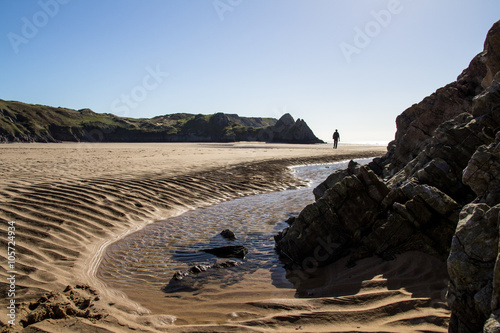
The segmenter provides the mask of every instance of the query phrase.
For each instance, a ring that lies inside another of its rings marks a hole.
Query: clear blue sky
[[[235,113],[245,116],[269,116],[278,118],[286,112],[305,120],[321,139],[330,140],[333,129],[338,128],[344,142],[388,142],[394,138],[396,116],[440,87],[454,80],[482,48],[487,31],[500,17],[500,2],[496,0],[239,0],[32,0],[0,0],[0,76],[0,98],[75,109],[90,108],[96,112],[139,118],[181,112],[210,114],[216,112]]]

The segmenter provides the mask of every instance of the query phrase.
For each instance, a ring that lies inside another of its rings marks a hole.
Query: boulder
[[[178,281],[183,280],[186,276],[198,274],[207,271],[211,269],[222,269],[226,268],[235,267],[242,263],[232,260],[222,262],[213,264],[213,265],[200,264],[193,266],[187,270],[183,272],[182,271],[178,271],[173,275],[172,280]]]
[[[229,229],[225,229],[219,234],[223,237],[230,240],[235,240],[236,238],[235,233],[231,230]]]
[[[357,174],[360,166],[358,163],[351,160],[348,165],[348,168],[344,170],[339,170],[334,172],[329,176],[328,176],[326,180],[319,184],[313,191],[316,200],[322,197],[327,190],[332,187],[342,179],[347,176]]]
[[[193,292],[199,290],[207,280],[214,279],[220,279],[220,277],[215,274],[214,270],[220,270],[238,266],[242,264],[242,262],[231,260],[220,262],[213,264],[201,264],[195,265],[184,271],[179,271],[174,274],[168,284],[162,288],[162,291],[166,293],[181,292]]]
[[[216,256],[222,258],[239,258],[244,259],[248,253],[248,248],[242,245],[232,245],[230,246],[225,246],[207,249],[202,249],[203,252],[215,255]]]
[[[476,332],[481,330],[492,311],[492,300],[493,294],[497,295],[500,290],[497,285],[494,292],[493,281],[495,277],[494,270],[498,255],[498,249],[499,231],[498,226],[500,206],[491,207],[485,204],[479,203],[465,206],[460,214],[460,219],[452,243],[450,254],[447,262],[450,281],[448,296],[448,302],[452,311],[452,317],[450,323],[450,331]],[[495,308],[498,303],[498,299],[494,302]]]

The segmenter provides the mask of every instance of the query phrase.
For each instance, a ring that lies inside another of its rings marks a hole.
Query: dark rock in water
[[[196,265],[192,267],[188,270],[184,272],[179,271],[175,273],[172,279],[178,280],[182,280],[184,277],[193,274],[197,274],[206,271],[212,267],[208,265],[204,265],[200,264],[202,265]]]
[[[218,257],[223,258],[239,258],[244,259],[248,252],[248,248],[244,246],[240,245],[233,245],[229,246],[226,246],[209,249],[206,249],[200,250],[206,253],[212,254]]]
[[[236,238],[236,237],[233,231],[229,229],[225,229],[219,234],[222,236],[227,239],[231,240],[235,240]]]
[[[202,264],[196,265],[183,272],[179,271],[175,273],[167,285],[162,288],[163,291],[167,293],[178,292],[193,292],[198,290],[203,284],[206,279],[217,278],[211,276],[216,272],[211,272],[209,271],[226,269],[238,266],[242,264],[242,262],[231,260],[220,262],[210,265]]]
[[[171,280],[175,280],[179,281],[183,279],[184,277],[205,272],[211,269],[222,269],[226,268],[235,267],[241,264],[241,262],[238,262],[233,260],[229,260],[227,261],[218,263],[211,265],[207,265],[201,264],[193,266],[189,269],[188,270],[183,272],[179,271],[174,274]]]
[[[235,267],[243,263],[241,262],[240,262],[232,260],[228,260],[223,262],[217,263],[211,266],[213,268],[218,269],[222,269],[226,268]]]

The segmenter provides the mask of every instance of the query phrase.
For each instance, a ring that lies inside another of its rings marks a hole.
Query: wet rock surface
[[[229,260],[210,264],[201,264],[195,265],[184,271],[179,271],[174,274],[168,284],[161,289],[166,293],[185,292],[193,292],[199,290],[203,285],[204,279],[220,279],[224,275],[217,272],[219,271],[239,266],[244,263],[240,261]]]
[[[244,259],[245,257],[248,253],[248,248],[242,245],[231,245],[229,246],[225,246],[213,248],[206,249],[202,249],[203,252],[215,255],[216,256],[222,258],[239,258]]]
[[[236,239],[236,235],[235,234],[232,230],[228,229],[225,229],[219,234],[223,237],[230,240],[234,240]]]

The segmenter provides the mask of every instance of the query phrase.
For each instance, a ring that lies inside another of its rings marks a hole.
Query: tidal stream
[[[286,272],[274,249],[274,235],[287,226],[285,221],[292,216],[296,216],[307,205],[315,201],[311,190],[335,170],[347,168],[348,161],[327,164],[292,167],[296,177],[308,180],[310,186],[297,189],[251,196],[221,203],[207,208],[197,209],[169,219],[151,224],[109,246],[104,255],[97,276],[108,285],[123,292],[131,299],[141,304],[155,314],[166,314],[175,316],[177,324],[221,323],[249,316],[248,304],[258,299],[269,298],[295,298],[295,291],[292,285],[286,278]],[[211,270],[187,277],[173,288],[169,282],[176,271],[185,271],[195,265],[228,261],[199,250],[227,245],[245,245],[250,251],[244,260],[233,259],[242,263],[237,267]],[[219,234],[224,229],[231,229],[236,235],[236,240],[228,240]],[[372,159],[359,159],[357,163],[366,164]]]

